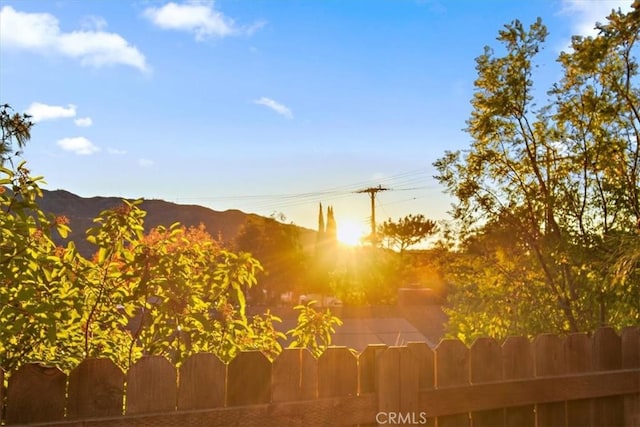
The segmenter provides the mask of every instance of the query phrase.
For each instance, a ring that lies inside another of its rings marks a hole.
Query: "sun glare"
[[[340,242],[347,245],[354,246],[359,245],[363,237],[367,234],[364,225],[358,222],[347,220],[343,220],[338,222],[337,227],[337,237]]]

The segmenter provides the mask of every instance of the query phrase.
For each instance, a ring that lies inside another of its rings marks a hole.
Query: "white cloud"
[[[249,36],[251,36],[252,35],[266,26],[267,22],[268,21],[262,20],[261,20],[257,22],[244,28],[243,32]]]
[[[88,15],[83,18],[81,22],[81,28],[84,30],[92,30],[101,31],[107,28],[108,24],[105,19],[99,16],[92,15]]]
[[[4,6],[0,11],[0,47],[28,50],[33,52],[46,54],[52,52],[79,60],[82,65],[97,67],[120,64],[131,66],[145,72],[150,71],[144,55],[134,46],[118,34],[103,31],[107,22],[100,18],[93,17],[90,25],[94,28],[65,33],[60,30],[58,18],[48,13],[26,13],[18,11],[10,6]]]
[[[631,9],[632,0],[563,0],[561,9],[559,13],[562,15],[569,16],[572,21],[571,28],[573,35],[590,36],[596,36],[598,31],[594,28],[597,22],[604,23],[611,11],[620,8],[624,13]]]
[[[144,158],[140,158],[138,161],[139,166],[144,167],[150,167],[154,165],[156,163],[152,160]]]
[[[125,150],[121,150],[112,148],[107,148],[107,152],[110,154],[115,155],[123,155],[127,153]]]
[[[26,113],[30,115],[33,122],[38,122],[46,120],[53,120],[63,118],[75,117],[76,113],[76,106],[70,103],[67,107],[43,104],[44,103],[34,102],[27,108]]]
[[[72,152],[79,155],[89,155],[99,151],[100,149],[88,139],[84,137],[74,137],[70,138],[64,138],[57,141],[57,145],[64,150]]]
[[[79,127],[88,127],[92,126],[93,122],[91,118],[92,117],[86,117],[82,118],[78,118],[74,120],[74,123]]]
[[[261,21],[246,27],[238,27],[233,20],[215,9],[213,1],[199,1],[195,0],[180,4],[170,2],[161,7],[150,7],[144,10],[143,16],[148,19],[155,25],[162,29],[183,31],[193,33],[198,42],[212,37],[223,37],[241,34],[251,35],[264,26],[265,22]]]
[[[261,97],[261,98],[253,101],[253,103],[265,106],[271,109],[277,113],[289,119],[293,118],[293,115],[290,109],[284,105],[272,99],[265,97]]]

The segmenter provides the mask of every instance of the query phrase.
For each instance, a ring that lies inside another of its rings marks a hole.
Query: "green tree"
[[[421,214],[415,215],[411,214],[401,218],[396,223],[390,218],[379,226],[378,233],[383,240],[389,241],[391,245],[397,247],[402,255],[404,250],[419,243],[428,237],[436,233],[438,229],[435,221],[427,219]]]
[[[0,166],[0,368],[11,371],[23,363],[38,361],[69,370],[87,357],[108,357],[125,369],[144,355],[162,355],[177,364],[194,352],[212,352],[224,361],[230,361],[240,350],[261,350],[273,359],[281,350],[286,335],[275,328],[280,319],[270,313],[249,317],[246,313],[246,292],[257,285],[256,274],[262,267],[249,253],[224,250],[203,228],[186,228],[177,223],[169,227],[159,227],[144,235],[144,212],[139,207],[140,201],[123,201],[121,206],[101,212],[87,232],[87,239],[97,250],[91,259],[82,258],[71,241],[64,247],[55,246],[51,237],[56,233],[65,238],[70,231],[66,218],[46,214],[39,206],[41,177],[32,177],[22,161],[15,168],[10,160],[10,167]],[[314,351],[331,340],[324,325],[300,325],[290,332],[298,343],[312,343]],[[14,122],[3,121],[3,144],[9,148],[18,137],[11,127],[21,128]],[[330,316],[325,318],[329,329],[336,320]],[[19,136],[28,139],[28,132]]]
[[[529,249],[523,242],[520,229],[510,225],[506,220],[487,224],[460,244],[459,250],[445,252],[437,262],[444,273],[446,282],[450,283],[446,311],[448,315],[447,331],[449,335],[471,343],[475,338],[486,336],[503,338],[509,335],[531,335],[552,331],[565,331],[565,319],[561,310],[548,309],[555,304],[554,295],[548,291],[543,275]]]
[[[12,109],[8,104],[0,105],[0,167],[15,155],[19,155],[22,149],[30,138],[30,131],[33,125],[29,115],[14,113]],[[14,142],[18,146],[14,148]]]
[[[285,217],[274,215],[270,218],[258,217],[250,217],[239,232],[235,240],[235,249],[250,253],[261,262],[263,270],[258,276],[261,286],[251,294],[255,302],[273,302],[278,301],[281,293],[293,290],[299,291],[307,281],[306,258],[301,245],[298,231],[293,224],[284,223]]]
[[[329,309],[322,311],[318,311],[314,309],[315,301],[311,301],[306,304],[294,307],[299,313],[296,327],[286,332],[293,338],[290,348],[307,348],[316,358],[320,356],[325,349],[331,344],[332,339],[332,335],[335,331],[335,326],[341,326],[342,322],[339,318],[333,315]]]
[[[69,230],[66,219],[47,214],[38,207],[37,199],[42,196],[39,185],[43,182],[41,177],[32,177],[24,161],[13,167],[4,167],[5,160],[12,165],[13,150],[12,146],[15,141],[21,148],[28,141],[31,124],[26,116],[10,115],[11,108],[5,104],[0,111],[0,126],[2,130],[0,176],[0,367],[6,370],[14,368],[20,363],[45,359],[57,363],[68,360],[73,363],[78,361],[70,343],[79,332],[78,311],[79,307],[78,292],[74,285],[74,276],[67,267],[74,263],[76,256],[75,247],[70,243],[66,248],[56,247],[51,238],[54,232],[66,237]]]
[[[489,46],[477,60],[478,76],[467,130],[474,141],[466,153],[448,152],[434,164],[439,171],[438,179],[458,201],[454,214],[463,241],[485,235],[489,228],[503,227],[512,233],[504,239],[490,241],[494,254],[514,245],[522,255],[512,258],[528,276],[522,287],[545,290],[513,302],[529,306],[530,317],[542,318],[540,327],[549,331],[585,331],[601,324],[621,325],[640,322],[640,295],[637,282],[619,286],[610,279],[612,260],[622,239],[633,234],[640,215],[638,204],[640,142],[639,89],[637,85],[638,64],[635,56],[640,23],[640,2],[636,1],[630,13],[612,12],[596,37],[573,37],[571,52],[561,53],[559,60],[565,76],[549,90],[550,101],[538,107],[534,95],[535,57],[543,48],[547,30],[539,19],[527,29],[517,20],[500,30],[498,40],[504,45],[505,53],[497,56]],[[478,287],[497,287],[492,294],[481,292],[470,295],[471,301],[454,300],[453,313],[467,303],[482,311],[483,305],[475,302],[506,295],[505,284],[511,274],[494,266],[489,278],[475,281]],[[486,315],[480,327],[488,330],[499,317]],[[502,332],[511,333],[514,322],[506,322]],[[453,291],[460,290],[468,284],[456,282]],[[487,271],[487,265],[475,265],[475,270]]]
[[[383,305],[394,304],[397,300],[397,291],[401,284],[402,267],[398,254],[390,250],[372,246],[364,246],[356,248],[343,249],[340,259],[335,268],[329,275],[329,286],[332,294],[339,298],[345,305]]]

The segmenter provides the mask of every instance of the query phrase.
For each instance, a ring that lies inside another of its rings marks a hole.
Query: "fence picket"
[[[273,404],[308,400],[315,398],[315,386],[317,383],[317,365],[312,355],[307,349],[299,348],[286,349],[273,361],[272,368],[271,396]],[[293,425],[300,426],[312,424],[316,414],[297,408],[287,410],[287,420]]]
[[[0,425],[4,419],[4,407],[5,401],[4,403],[5,389],[4,382],[5,374],[4,370],[0,367]]]
[[[10,375],[6,397],[7,408],[6,413],[6,425],[63,420],[66,401],[66,384],[67,376],[57,368],[48,367],[33,363],[22,366]]]
[[[593,360],[591,339],[586,333],[575,333],[567,336],[564,341],[565,349],[565,371],[567,374],[576,373],[585,373],[593,370]],[[593,417],[593,403],[591,399],[585,399],[581,400],[567,401],[567,426],[583,426],[587,427],[592,425]]]
[[[622,357],[622,368],[627,369],[640,368],[640,327],[627,327],[622,330],[621,335]],[[624,417],[626,426],[636,427],[640,427],[640,392],[634,395],[629,395],[624,397]]]
[[[88,418],[110,416],[119,416],[123,414],[123,404],[125,376],[121,369],[114,364],[110,359],[85,359],[69,374],[68,387],[67,418]]]
[[[318,359],[318,398],[340,397],[342,398],[357,396],[358,380],[357,356],[346,347],[328,347]],[[319,425],[339,425],[341,420],[345,419],[348,414],[340,407],[336,407],[329,413],[325,413],[321,419],[313,420]]]
[[[301,353],[302,349],[298,348],[291,348],[289,349],[284,349],[281,354],[277,356],[272,365],[272,376],[271,385],[272,389],[271,393],[273,402],[279,402],[294,401],[300,399],[301,377]]]
[[[419,388],[431,390],[435,388],[435,369],[434,371],[435,356],[433,350],[424,342],[409,342],[407,346],[415,356],[419,367]]]
[[[535,374],[534,358],[531,344],[526,337],[510,337],[505,340],[502,347],[503,377],[506,380],[511,380],[533,378]],[[535,418],[534,405],[526,405],[524,406],[505,408],[505,427],[535,427]]]
[[[594,369],[600,371],[619,369],[622,367],[622,354],[621,339],[612,328],[600,328],[593,334]],[[616,396],[597,399],[594,403],[594,425],[623,426],[624,404],[622,397]]]
[[[358,394],[375,393],[378,389],[378,384],[376,384],[377,374],[377,365],[379,356],[387,349],[387,344],[369,344],[358,356],[358,361],[359,381]]]
[[[543,334],[536,337],[534,341],[535,367],[536,377],[554,376],[563,374],[565,370],[564,343],[560,337],[552,334]],[[566,402],[555,402],[551,403],[536,404],[536,411],[537,427],[543,427],[551,426],[556,427],[565,425],[565,410]]]
[[[302,382],[300,391],[301,395],[301,399],[306,400],[318,398],[318,362],[308,349],[303,349],[301,355],[301,372],[302,376],[301,380]]]
[[[272,367],[272,402],[285,402],[289,401],[302,400],[301,392],[302,378],[301,365],[302,349],[298,348],[292,348],[288,349],[284,349],[280,355],[274,361]]]
[[[9,386],[3,390],[5,402],[4,422],[10,425],[43,422],[52,427],[68,427],[91,424],[96,427],[135,425],[245,425],[250,426],[365,425],[409,423],[446,426],[597,426],[602,425],[640,427],[640,327],[625,328],[619,336],[610,328],[599,329],[594,335],[572,334],[563,339],[553,335],[539,335],[532,344],[524,337],[509,337],[501,347],[493,339],[478,339],[469,350],[458,340],[443,340],[433,352],[424,342],[400,347],[372,346],[358,356],[345,347],[331,347],[317,360],[306,350],[286,350],[272,363],[260,352],[242,352],[227,366],[212,354],[196,354],[184,360],[178,377],[175,367],[162,357],[145,357],[131,368],[126,377],[126,414],[122,415],[123,372],[107,359],[87,359],[67,376],[57,369],[29,363],[8,374]]]
[[[126,414],[137,414],[157,412],[168,412],[175,411],[177,400],[177,375],[175,367],[166,359],[161,356],[145,356],[133,365],[130,369],[127,376],[126,401]]]
[[[501,380],[503,375],[502,356],[502,349],[498,342],[490,338],[480,338],[475,340],[470,349],[469,355],[470,371],[470,383],[496,382]],[[496,409],[494,410],[471,412],[471,423],[473,427],[483,427],[487,426],[498,427],[504,426],[504,409]]]
[[[225,402],[225,395],[226,373],[227,366],[213,353],[197,353],[189,356],[180,367],[179,372],[179,381],[177,401],[178,410],[184,410],[203,409],[223,407]]]
[[[378,408],[379,412],[408,414],[416,418],[418,410],[418,395],[419,385],[418,364],[413,353],[406,347],[397,347],[393,346],[388,348],[380,355],[377,369],[377,373],[379,385],[378,394]]]
[[[271,389],[271,363],[263,353],[259,351],[242,351],[229,363],[227,373],[227,406],[234,406],[267,403],[269,403],[271,398],[270,387]]]
[[[440,342],[435,350],[436,385],[437,389],[455,386],[463,386],[469,384],[469,352],[466,346],[460,340],[455,340],[447,339]],[[437,423],[438,427],[455,427],[470,426],[469,413],[455,415],[443,416],[437,417]]]
[[[418,384],[419,390],[433,390],[435,387],[435,356],[433,351],[426,342],[410,342],[406,345],[414,355],[414,357],[418,366]],[[424,425],[431,426],[435,426],[435,418],[429,417],[422,420]],[[421,408],[428,407],[429,402],[423,402],[419,401],[419,407]]]
[[[330,347],[325,350],[318,360],[318,393],[319,397],[332,397],[355,396],[357,393],[357,358],[347,347]]]

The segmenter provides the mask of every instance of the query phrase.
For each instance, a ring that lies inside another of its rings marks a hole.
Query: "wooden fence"
[[[309,426],[410,424],[433,426],[640,426],[640,328],[625,328],[620,335],[610,328],[603,328],[591,335],[574,334],[564,337],[542,334],[532,341],[521,337],[508,338],[502,345],[491,339],[479,339],[469,349],[458,340],[443,340],[434,351],[424,343],[411,343],[402,347],[371,346],[358,355],[343,347],[331,347],[317,361],[305,350],[287,349],[272,363],[259,352],[243,352],[226,366],[211,354],[197,354],[190,357],[177,369],[164,358],[154,356],[141,359],[126,374],[107,359],[86,359],[67,376],[57,369],[33,364],[25,365],[8,376],[8,389],[0,391],[5,403],[4,419],[7,425],[45,423],[49,426]]]

